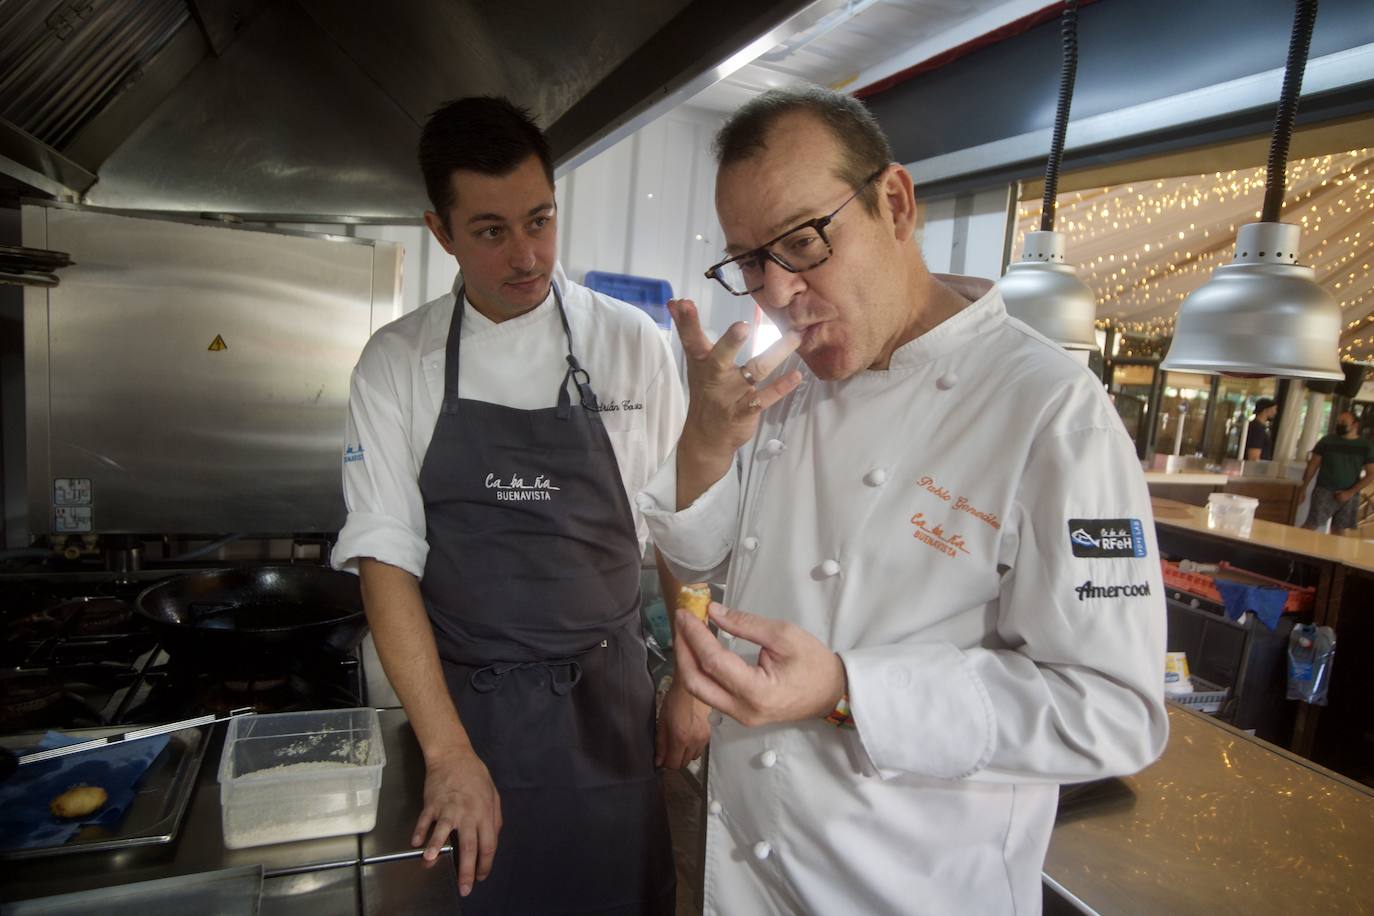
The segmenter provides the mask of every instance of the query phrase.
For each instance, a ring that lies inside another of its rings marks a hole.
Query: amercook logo
[[[1075,591],[1080,602],[1086,600],[1098,598],[1145,597],[1151,594],[1149,583],[1106,586],[1097,586],[1090,580],[1076,587]]]
[[[1142,524],[1139,519],[1122,518],[1118,519],[1069,519],[1068,526],[1070,543],[1074,557],[1146,557],[1146,542]]]
[[[521,476],[512,476],[508,482],[494,474],[488,474],[485,480],[485,487],[490,490],[495,490],[497,501],[551,501],[553,498],[551,494],[560,490],[549,478],[543,475],[537,475],[532,484],[526,484]]]

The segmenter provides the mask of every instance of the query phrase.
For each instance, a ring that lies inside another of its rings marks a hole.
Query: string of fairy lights
[[[1258,220],[1264,194],[1265,170],[1259,167],[1060,193],[1055,228],[1067,236],[1069,261],[1098,296],[1098,329],[1115,327],[1124,340],[1118,355],[1156,356],[1166,351],[1179,303],[1219,267],[1232,261],[1238,226]],[[1374,357],[1374,185],[1374,150],[1363,148],[1289,162],[1286,197],[1281,219],[1303,227],[1298,263],[1314,268],[1317,282],[1333,294],[1346,316],[1340,349],[1343,358],[1365,360]],[[1039,199],[1019,205],[1014,252],[1024,249],[1025,232],[1039,228]]]

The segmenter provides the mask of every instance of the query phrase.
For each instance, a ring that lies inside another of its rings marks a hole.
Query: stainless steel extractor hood
[[[558,162],[565,168],[810,26],[845,0],[774,0],[745,4],[715,0],[599,0],[595,3],[414,0],[393,4],[337,0],[0,0],[0,172],[10,186],[103,207],[182,213],[230,213],[245,217],[375,221],[414,220],[426,203],[413,152],[422,122],[443,100],[471,94],[502,94],[531,109],[550,135]]]

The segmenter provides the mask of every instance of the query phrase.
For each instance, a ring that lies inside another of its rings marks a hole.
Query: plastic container
[[[219,772],[224,843],[229,849],[371,831],[374,826],[385,755],[377,712],[373,709],[353,709],[297,712],[239,717],[229,721]]]
[[[671,328],[671,317],[666,304],[672,297],[672,287],[666,280],[598,271],[588,271],[584,278],[584,285],[590,289],[600,292],[636,306],[647,313],[661,329]]]
[[[1213,493],[1208,498],[1208,527],[1233,533],[1243,537],[1250,535],[1259,500],[1251,497],[1228,493]]]
[[[1167,652],[1166,656],[1165,673],[1165,689],[1166,695],[1173,696],[1179,694],[1187,694],[1193,692],[1194,688],[1191,679],[1186,653],[1182,652]]]
[[[1229,688],[1214,684],[1195,675],[1190,677],[1193,689],[1191,693],[1175,694],[1165,694],[1168,700],[1206,714],[1215,715],[1220,711],[1230,693]]]

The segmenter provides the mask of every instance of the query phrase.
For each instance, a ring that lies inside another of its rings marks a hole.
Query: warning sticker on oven
[[[93,508],[88,506],[57,506],[55,510],[55,532],[60,533],[87,533],[92,531],[93,525]]]
[[[92,480],[88,478],[55,478],[53,482],[53,501],[55,506],[91,506],[93,501],[92,497],[93,493]]]

